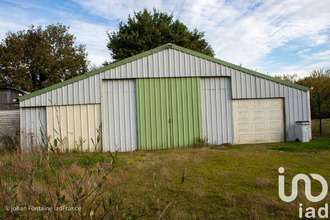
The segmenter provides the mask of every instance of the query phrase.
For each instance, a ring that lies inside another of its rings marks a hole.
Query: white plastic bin
[[[310,126],[310,122],[308,121],[298,121],[296,122],[295,123],[295,134],[296,140],[300,141],[301,142],[309,142],[310,140],[309,136],[310,134],[310,130],[309,132]]]

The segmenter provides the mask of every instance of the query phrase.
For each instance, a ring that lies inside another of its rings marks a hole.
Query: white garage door
[[[276,142],[280,142],[284,141],[284,127],[283,104],[283,99],[253,99],[251,100],[233,100],[233,108],[234,130],[234,144],[266,143]]]

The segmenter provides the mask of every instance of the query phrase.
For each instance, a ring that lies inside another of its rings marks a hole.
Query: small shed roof
[[[29,92],[23,90],[15,89],[17,88],[5,87],[0,87],[0,90],[12,90],[26,94],[29,94]]]

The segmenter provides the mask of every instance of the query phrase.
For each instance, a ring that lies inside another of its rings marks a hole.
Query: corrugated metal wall
[[[230,82],[230,78],[226,77],[219,78],[201,78],[201,100],[202,110],[203,132],[203,136],[207,138],[208,143],[214,144],[233,143],[233,135],[232,112],[232,104]]]
[[[66,105],[81,104],[96,104],[101,102],[101,85],[100,83],[102,79],[117,79],[140,78],[188,77],[198,77],[227,76],[231,77],[232,99],[267,98],[285,98],[285,104],[287,140],[294,141],[294,127],[295,121],[302,120],[310,120],[309,96],[307,92],[264,79],[257,76],[250,75],[220,64],[213,62],[179,51],[172,49],[167,49],[148,56],[125,64],[88,78],[26,100],[20,103],[20,107],[37,106]]]
[[[20,110],[3,110],[1,111],[0,112],[0,137],[3,136],[9,136],[13,137],[19,134],[20,126]]]
[[[62,150],[71,150],[75,149],[81,151],[94,151],[100,149],[101,143],[97,144],[98,135],[101,141],[101,131],[99,131],[101,124],[101,108],[100,104],[96,104],[92,105],[81,105],[59,106],[48,106],[46,110],[47,112],[47,133],[48,137],[50,137],[49,141],[53,144],[55,138],[63,141]]]
[[[38,107],[36,108],[20,108],[20,123],[21,143],[22,149],[30,149],[36,146],[42,145],[47,142],[47,133],[46,129],[47,127],[46,112],[46,108],[44,107]]]
[[[132,151],[137,149],[136,108],[135,80],[104,80],[102,85],[103,93],[102,110],[103,132],[103,143],[104,151],[112,151],[110,152],[119,151]]]
[[[175,147],[180,147],[192,145],[193,143],[202,138],[202,125],[200,99],[200,87],[199,78],[165,78],[161,79],[136,79],[137,105],[138,139],[138,145],[140,150],[153,149],[161,149]]]

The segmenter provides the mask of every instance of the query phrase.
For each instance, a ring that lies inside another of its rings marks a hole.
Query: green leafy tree
[[[318,93],[320,93],[321,107],[322,117],[325,118],[330,118],[330,69],[325,70],[321,69],[319,70],[313,70],[308,77],[302,78],[304,79],[298,79],[296,83],[309,88],[313,88],[311,91],[310,97],[311,109],[312,118],[318,118],[319,116],[318,101]]]
[[[295,73],[291,75],[292,74],[286,73],[288,74],[279,75],[275,75],[275,78],[281,79],[289,82],[296,83],[298,79],[298,75]]]
[[[119,31],[117,32],[108,33],[109,40],[107,46],[110,51],[112,58],[116,61],[129,57],[154,48],[167,43],[173,43],[180,46],[203,53],[210,56],[214,56],[213,48],[203,39],[204,35],[204,32],[200,32],[196,29],[190,31],[187,26],[186,26],[178,20],[174,20],[173,14],[169,15],[165,13],[160,12],[155,9],[151,13],[145,9],[142,11],[135,13],[132,18],[129,14],[127,23],[120,22],[119,27]]]
[[[275,78],[277,78],[294,83],[310,88],[312,88],[310,94],[311,114],[312,118],[319,118],[318,95],[320,92],[321,107],[322,117],[325,118],[330,118],[330,69],[325,70],[322,69],[318,70],[313,70],[309,76],[302,78],[298,78],[298,75],[296,73],[292,74],[275,75]]]
[[[32,25],[28,30],[19,31],[15,33],[9,31],[6,38],[1,41],[0,48],[0,86],[6,86],[24,90],[31,92],[74,77],[87,72],[88,68],[87,54],[84,45],[76,45],[74,36],[68,33],[68,27],[59,23],[55,25],[49,25],[43,30],[41,26],[36,27]]]

